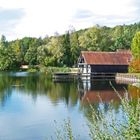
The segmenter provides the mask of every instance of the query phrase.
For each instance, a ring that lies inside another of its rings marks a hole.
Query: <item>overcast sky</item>
[[[72,26],[77,30],[86,28],[92,26],[96,24],[108,26],[113,26],[118,25],[135,23],[140,21],[140,0],[0,0],[0,35],[4,34],[8,40],[19,38],[26,36],[39,37],[43,37],[47,35],[52,35],[56,32],[62,34]]]

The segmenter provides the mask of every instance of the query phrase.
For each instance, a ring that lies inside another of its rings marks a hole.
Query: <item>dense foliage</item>
[[[32,66],[32,65],[51,66],[68,66],[70,67],[75,65],[80,54],[80,51],[84,50],[105,51],[115,51],[118,49],[130,49],[131,43],[134,36],[136,32],[140,31],[140,23],[135,23],[137,24],[127,25],[117,26],[112,28],[104,26],[105,27],[95,26],[87,29],[76,31],[75,30],[71,30],[67,31],[64,35],[55,34],[55,35],[50,37],[46,36],[45,38],[38,38],[26,37],[12,41],[6,41],[6,37],[2,34],[0,41],[0,70],[6,70],[18,68],[22,65],[25,64]]]
[[[140,59],[140,32],[137,32],[134,37],[132,41],[131,48],[132,53],[134,58],[136,59]]]
[[[133,57],[133,58],[130,65],[130,72],[140,72],[140,32],[136,32],[136,33],[132,41],[131,48],[132,53]]]
[[[140,73],[140,59],[133,59],[130,64],[129,69],[130,72],[133,73]]]

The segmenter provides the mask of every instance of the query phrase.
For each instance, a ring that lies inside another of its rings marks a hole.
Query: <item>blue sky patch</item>
[[[93,13],[92,12],[88,10],[84,10],[80,9],[81,10],[77,10],[75,14],[74,18],[78,19],[82,19],[89,18],[93,16]]]
[[[17,20],[21,19],[24,15],[24,13],[23,9],[0,9],[0,22],[8,22],[12,20]]]

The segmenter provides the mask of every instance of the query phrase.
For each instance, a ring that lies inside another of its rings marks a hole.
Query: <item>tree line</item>
[[[71,67],[75,65],[76,65],[78,57],[79,57],[81,51],[115,51],[118,49],[130,49],[132,40],[135,34],[140,31],[140,23],[134,23],[136,24],[126,25],[120,25],[110,28],[112,27],[101,26],[97,25],[90,28],[85,29],[77,31],[73,29],[69,30],[64,34],[62,35],[56,34],[53,36],[42,38],[29,37],[25,37],[21,39],[17,39],[12,41],[7,41],[5,36],[3,35],[1,36],[0,43],[0,70],[5,70],[18,69],[21,65],[26,64],[30,66],[34,65],[51,66],[55,66],[62,67],[66,66]]]

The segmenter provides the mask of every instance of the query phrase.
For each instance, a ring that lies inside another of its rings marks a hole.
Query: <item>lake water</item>
[[[99,110],[103,110],[107,117],[108,114],[108,108],[111,101],[113,101],[112,108],[113,106],[114,113],[118,118],[121,122],[123,113],[121,107],[120,100],[110,85],[109,81],[101,80],[97,80],[89,82],[76,81],[70,82],[56,83],[50,80],[48,80],[46,76],[42,74],[29,74],[25,72],[18,72],[14,73],[10,72],[11,73],[0,73],[0,140],[37,140],[56,139],[55,134],[57,128],[61,128],[61,125],[64,124],[64,120],[70,119],[74,135],[75,135],[77,139],[84,140],[89,140],[89,133],[88,128],[86,124],[91,118],[91,110],[88,103],[92,104],[95,109]],[[124,96],[125,89],[128,89],[127,85],[116,84],[114,80],[112,83],[114,87],[118,90],[121,96]],[[135,93],[132,93],[138,90],[130,86],[128,87],[135,99]]]

